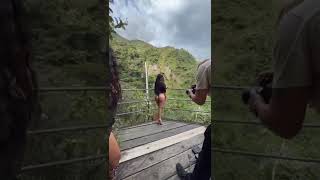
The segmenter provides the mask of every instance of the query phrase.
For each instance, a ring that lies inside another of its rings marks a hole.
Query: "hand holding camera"
[[[250,106],[251,111],[255,112],[256,116],[257,115],[256,111],[254,109],[254,102],[251,102],[249,101],[256,98],[253,98],[259,96],[263,98],[264,102],[267,104],[269,104],[272,94],[272,87],[273,73],[269,72],[264,72],[266,73],[262,73],[258,76],[257,81],[258,86],[245,90],[242,94],[242,100],[244,104],[249,104]]]
[[[186,90],[186,94],[190,96],[192,94],[190,93],[195,94],[196,89],[196,85],[192,85],[191,88]]]

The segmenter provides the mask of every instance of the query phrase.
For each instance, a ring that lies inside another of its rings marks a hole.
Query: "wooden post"
[[[150,104],[149,95],[149,91],[148,76],[148,68],[146,60],[145,63],[145,83],[146,93],[145,91],[146,95],[146,97],[148,112],[147,110],[148,114],[150,114]],[[149,115],[148,117],[149,120]]]

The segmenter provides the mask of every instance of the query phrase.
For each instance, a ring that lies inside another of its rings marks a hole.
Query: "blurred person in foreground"
[[[250,97],[248,102],[250,110],[254,112],[262,122],[268,128],[276,134],[284,138],[290,139],[297,135],[301,129],[305,117],[306,109],[308,104],[312,106],[319,112],[320,108],[320,0],[291,0],[286,2],[283,9],[280,14],[278,24],[276,44],[274,51],[274,73],[264,73],[259,76],[259,81],[263,83],[272,83],[272,94],[269,103],[266,103],[259,93],[254,89],[250,89]]]
[[[211,123],[207,128],[204,134],[205,138],[203,144],[202,149],[196,162],[195,167],[192,173],[189,173],[185,171],[183,166],[179,162],[176,166],[177,174],[182,180],[208,180],[211,176]],[[200,63],[197,70],[196,85],[192,89],[188,89],[187,92],[188,96],[190,97],[192,101],[199,105],[205,104],[207,96],[211,96],[211,60],[207,59]]]
[[[37,90],[38,86],[35,72],[32,68],[31,59],[32,55],[31,48],[30,30],[27,25],[29,21],[26,17],[26,10],[24,6],[23,1],[19,0],[11,1],[6,0],[1,1],[0,32],[0,57],[1,61],[0,68],[0,180],[16,180],[21,172],[21,168],[23,164],[24,156],[27,143],[27,130],[34,114],[35,107],[39,102]]]
[[[111,127],[114,122],[116,120],[114,120],[117,109],[117,104],[119,100],[121,97],[121,87],[119,81],[119,76],[117,66],[116,58],[113,53],[111,48],[109,51],[108,65],[109,65],[108,71],[109,70],[108,74],[110,78],[108,82],[107,87],[112,91],[108,91],[107,97],[108,109],[109,117],[111,120],[110,125]],[[109,148],[109,164],[108,162],[109,168],[109,173],[108,171],[109,176],[108,179],[113,179],[115,178],[116,170],[119,165],[119,162],[121,157],[120,148],[118,143],[113,133],[112,134],[112,130],[108,130],[109,140],[108,144]]]

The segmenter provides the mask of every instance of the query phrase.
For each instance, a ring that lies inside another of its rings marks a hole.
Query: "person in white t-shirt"
[[[176,166],[177,173],[180,178],[184,180],[209,180],[211,176],[211,123],[207,128],[204,134],[205,137],[204,140],[201,152],[199,154],[199,158],[198,158],[194,169],[192,173],[187,173],[179,162]],[[211,60],[207,59],[200,63],[198,67],[196,79],[196,85],[194,93],[192,89],[187,90],[187,94],[188,94],[192,101],[199,105],[203,105],[205,103],[207,96],[211,96]]]

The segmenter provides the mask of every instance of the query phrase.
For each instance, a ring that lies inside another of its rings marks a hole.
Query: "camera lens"
[[[249,90],[245,90],[242,94],[242,100],[244,104],[248,104],[249,98],[250,98],[250,94]]]

